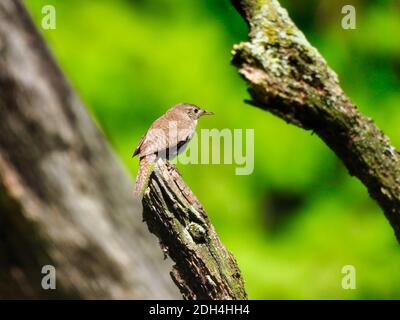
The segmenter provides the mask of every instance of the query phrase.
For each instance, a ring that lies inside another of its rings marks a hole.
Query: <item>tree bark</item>
[[[171,276],[183,295],[184,299],[247,299],[243,281],[236,261],[232,254],[224,247],[206,213],[196,197],[180,176],[175,166],[168,163],[158,162],[150,178],[149,185],[144,195],[143,202],[143,218],[147,223],[150,231],[158,237],[163,251],[175,261]]]
[[[171,265],[163,260],[155,238],[149,234],[140,218],[140,205],[133,197],[133,185],[106,143],[104,138],[63,76],[20,2],[16,0],[1,0],[0,5],[0,239],[0,298],[114,298],[165,299],[178,297],[179,293],[166,271]],[[53,265],[56,269],[56,290],[44,290],[41,285],[43,265]]]
[[[242,77],[247,81],[252,100],[247,102],[273,113],[288,122],[307,130],[313,130],[336,154],[342,161],[351,175],[356,176],[367,188],[371,197],[375,199],[381,207],[394,230],[396,237],[400,242],[400,153],[391,145],[389,140],[371,119],[361,114],[340,87],[337,76],[329,67],[324,59],[315,48],[310,45],[303,34],[290,19],[286,10],[282,8],[277,0],[230,0],[249,25],[249,41],[234,46],[232,63],[237,67]]]

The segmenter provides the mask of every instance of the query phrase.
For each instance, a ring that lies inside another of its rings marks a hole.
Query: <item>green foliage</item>
[[[378,207],[369,197],[361,183],[349,176],[333,154],[316,136],[287,124],[271,115],[242,103],[247,96],[245,85],[229,62],[232,45],[246,38],[246,26],[227,0],[221,1],[176,0],[106,1],[51,0],[57,11],[57,30],[42,31],[63,69],[90,109],[131,174],[136,175],[138,162],[130,157],[137,143],[152,121],[173,104],[184,101],[195,103],[215,112],[216,116],[200,120],[200,128],[255,128],[255,170],[251,176],[236,176],[232,165],[179,165],[180,170],[209,213],[223,241],[236,257],[242,270],[250,298],[324,298],[352,299],[357,298],[398,298],[400,294],[400,276],[398,272],[400,252],[391,228]],[[357,2],[357,30],[341,30],[340,1],[286,1],[290,14],[313,44],[318,48],[338,75],[345,90],[365,114],[371,116],[390,137],[395,145],[400,146],[398,124],[400,120],[399,62],[400,44],[395,33],[400,29],[399,6],[397,1],[380,1],[369,4]],[[357,290],[341,289],[341,268],[348,264],[355,265],[357,272]],[[27,4],[38,26],[42,18],[41,9],[49,0],[29,0]],[[290,207],[284,204],[294,196],[302,199]],[[284,200],[276,198],[276,194],[285,194]]]

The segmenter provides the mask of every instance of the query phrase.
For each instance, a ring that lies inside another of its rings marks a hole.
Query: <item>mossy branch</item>
[[[391,145],[389,140],[371,119],[361,114],[340,87],[337,76],[329,67],[324,59],[316,49],[310,45],[304,35],[291,20],[286,10],[282,8],[277,0],[230,0],[249,25],[249,41],[234,46],[232,63],[237,67],[242,77],[247,81],[252,99],[249,103],[271,112],[288,122],[308,130],[313,130],[336,154],[342,161],[350,173],[360,179],[367,188],[370,194],[380,205],[395,231],[396,237],[400,242],[400,153]]]
[[[185,299],[247,299],[243,281],[236,261],[232,254],[227,250],[220,240],[205,211],[193,193],[182,179],[175,166],[168,163],[158,162],[150,178],[149,185],[143,197],[143,217],[147,224],[150,231],[159,238],[162,249],[171,257],[175,264],[171,273],[172,278]]]

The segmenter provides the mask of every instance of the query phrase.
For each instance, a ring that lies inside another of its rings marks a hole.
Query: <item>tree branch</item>
[[[176,263],[171,272],[171,276],[183,295],[185,299],[247,299],[241,274],[233,255],[226,249],[218,237],[203,208],[193,193],[184,182],[174,166],[168,163],[158,162],[152,175],[143,199],[143,218],[147,223],[150,231],[158,237],[162,248]]]
[[[277,0],[231,0],[249,26],[249,41],[235,45],[232,62],[238,69],[240,74],[248,83],[252,99],[249,103],[266,110],[291,123],[307,130],[313,130],[336,154],[343,162],[351,175],[358,177],[381,207],[394,229],[396,237],[400,242],[400,153],[391,145],[389,140],[371,119],[361,114],[340,87],[337,76],[329,67],[324,59],[315,48],[310,45],[303,34],[290,19],[286,10],[281,7]]]

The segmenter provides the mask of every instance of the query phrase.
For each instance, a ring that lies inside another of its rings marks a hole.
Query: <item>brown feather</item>
[[[190,104],[179,104],[168,110],[165,114],[154,121],[150,128],[141,139],[133,154],[133,158],[138,155],[140,159],[139,170],[135,187],[135,193],[141,197],[145,191],[156,161],[159,159],[171,159],[184,149],[195,133],[198,118],[204,114],[213,114]]]

